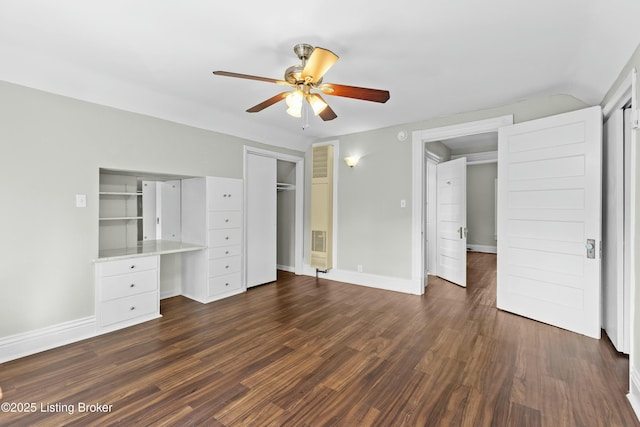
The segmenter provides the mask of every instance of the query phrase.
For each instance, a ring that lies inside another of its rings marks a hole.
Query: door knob
[[[587,239],[585,246],[586,250],[586,254],[587,258],[591,259],[595,259],[595,239]]]

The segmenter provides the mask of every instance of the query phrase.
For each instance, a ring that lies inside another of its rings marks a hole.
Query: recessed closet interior
[[[293,272],[295,267],[295,192],[296,164],[293,162],[277,159],[277,239],[276,243],[277,249],[277,269]]]

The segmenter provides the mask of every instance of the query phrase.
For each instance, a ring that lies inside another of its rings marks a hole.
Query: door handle
[[[467,237],[468,233],[468,229],[465,227],[463,227],[461,226],[458,231],[459,233],[460,239],[462,239],[464,233],[464,237]]]
[[[587,258],[591,259],[595,259],[595,239],[587,239],[585,246],[587,252],[586,254]]]

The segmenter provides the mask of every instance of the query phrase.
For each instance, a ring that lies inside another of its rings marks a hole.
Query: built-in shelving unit
[[[143,193],[139,192],[131,193],[133,192],[99,192],[100,199],[101,198],[113,196],[111,197],[141,197]],[[140,214],[140,216],[137,215],[135,216],[108,217],[100,217],[99,220],[102,221],[109,221],[138,220],[142,220],[143,218]],[[126,203],[126,201],[123,202]]]
[[[134,174],[122,173],[101,169],[99,177],[99,251],[111,249],[136,246],[141,234],[143,214],[142,209],[142,180]]]
[[[161,259],[170,254],[180,254],[179,272],[173,270],[175,264],[169,262],[164,272],[164,280],[174,281],[177,273],[182,294],[202,302],[208,302],[234,295],[245,290],[242,278],[242,179],[208,177],[198,178],[101,169],[99,177],[99,245],[98,256],[94,261],[96,265],[96,320],[99,333],[115,330],[158,317],[161,279]]]

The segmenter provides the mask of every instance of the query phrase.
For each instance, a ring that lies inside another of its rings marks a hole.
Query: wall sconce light
[[[345,163],[351,168],[355,167],[358,163],[360,158],[359,156],[350,156],[344,158]]]

